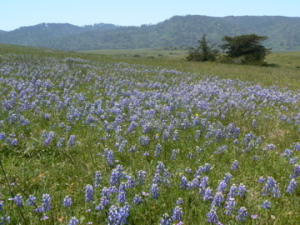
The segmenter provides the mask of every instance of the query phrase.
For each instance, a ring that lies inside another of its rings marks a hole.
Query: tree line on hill
[[[80,50],[113,49],[156,48],[169,47],[186,48],[195,44],[201,35],[206,34],[208,39],[212,42],[220,45],[223,36],[235,36],[254,33],[261,36],[266,36],[271,37],[264,42],[266,46],[274,51],[288,51],[300,49],[300,18],[273,16],[245,16],[213,17],[194,15],[189,15],[185,16],[175,16],[169,19],[154,25],[143,25],[138,27],[132,26],[118,26],[111,24],[98,24],[80,27],[69,24],[61,24],[45,23],[28,27],[22,27],[12,31],[0,31],[0,43],[31,46],[67,50]]]

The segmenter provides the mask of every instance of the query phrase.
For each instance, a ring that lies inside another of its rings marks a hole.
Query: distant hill
[[[264,16],[242,16],[212,17],[196,15],[188,15],[186,16],[176,16],[155,25],[129,26],[118,26],[111,24],[98,24],[80,27],[69,24],[63,24],[45,23],[27,27],[23,27],[9,32],[0,31],[0,43],[41,47],[65,50],[82,50],[130,48],[151,48],[174,47],[184,48],[196,45],[198,40],[206,33],[208,42],[220,44],[223,36],[232,36],[255,33],[255,34],[270,37],[264,44],[266,47],[271,48],[275,51],[291,51],[300,49],[300,17]]]

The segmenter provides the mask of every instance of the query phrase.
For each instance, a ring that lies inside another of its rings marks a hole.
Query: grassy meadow
[[[0,224],[41,224],[45,225],[62,224],[158,225],[231,224],[298,224],[300,220],[299,206],[300,148],[299,134],[300,130],[300,68],[299,53],[272,53],[267,58],[268,63],[277,63],[279,67],[264,67],[188,62],[183,60],[185,52],[181,50],[121,50],[82,52],[69,52],[5,45],[0,45],[0,81],[1,101],[0,124]]]

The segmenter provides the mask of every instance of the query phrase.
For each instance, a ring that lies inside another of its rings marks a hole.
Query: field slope
[[[299,208],[300,145],[299,134],[300,111],[299,71],[295,66],[274,68],[230,65],[214,63],[194,63],[172,58],[154,58],[57,51],[16,46],[0,45],[0,84],[1,96],[0,129],[0,182],[1,186],[0,223],[5,224],[114,224],[146,224],[297,224],[300,219]]]

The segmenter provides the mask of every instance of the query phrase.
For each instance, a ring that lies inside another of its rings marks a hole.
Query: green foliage
[[[271,16],[266,16],[258,17],[254,16],[222,17],[224,18],[193,15],[175,16],[163,22],[153,25],[145,25],[138,27],[130,26],[126,27],[109,24],[98,24],[91,26],[80,27],[69,24],[41,24],[34,26],[25,27],[7,32],[0,32],[0,43],[33,46],[58,49],[67,50],[80,50],[113,49],[158,48],[173,46],[184,48],[183,47],[193,46],[200,36],[206,33],[210,41],[219,45],[223,36],[233,36],[253,33],[270,37],[266,42],[266,46],[276,51],[295,51],[300,49],[300,28],[300,18],[294,18]]]
[[[260,43],[263,41],[267,39],[269,37],[263,36],[259,36],[255,34],[252,34],[248,35],[244,35],[232,37],[224,36],[222,39],[223,42],[228,42],[220,46],[224,51],[227,55],[227,57],[231,58],[236,61],[237,64],[262,64],[266,56],[270,51],[271,50],[266,48]]]
[[[190,47],[189,51],[189,55],[186,58],[187,61],[198,61],[202,62],[207,61],[215,61],[216,57],[216,54],[214,49],[213,49],[215,45],[211,45],[210,47],[206,40],[206,34],[204,34],[201,40],[198,40],[199,46],[195,47],[197,48]]]

